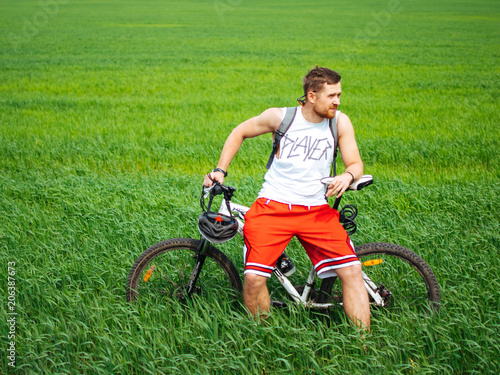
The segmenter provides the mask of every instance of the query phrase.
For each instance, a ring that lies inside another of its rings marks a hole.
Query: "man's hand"
[[[223,184],[224,180],[224,174],[221,172],[217,171],[215,172],[211,172],[206,175],[204,179],[203,186],[206,187],[210,187],[213,185],[213,181],[216,181],[220,183],[221,184]]]
[[[346,172],[340,175],[335,176],[333,180],[328,187],[326,194],[327,197],[334,197],[339,198],[345,192],[353,181],[353,176],[350,172]]]

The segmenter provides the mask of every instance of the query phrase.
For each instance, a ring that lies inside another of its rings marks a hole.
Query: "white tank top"
[[[257,197],[270,199],[278,202],[295,205],[312,206],[322,205],[327,202],[325,197],[326,187],[320,182],[321,178],[329,176],[334,152],[334,139],[329,126],[329,120],[325,119],[320,123],[311,123],[305,120],[302,114],[302,107],[298,107],[294,120],[286,133],[280,141],[279,158],[275,156],[274,160],[265,176],[265,181]],[[287,108],[282,108],[282,119],[284,118]]]

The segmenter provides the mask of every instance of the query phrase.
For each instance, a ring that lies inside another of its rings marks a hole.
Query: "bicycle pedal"
[[[296,270],[296,268],[291,259],[284,253],[280,255],[276,264],[276,268],[285,276],[288,277],[292,275]]]
[[[271,302],[271,306],[275,308],[283,308],[287,307],[287,304],[283,302],[279,301],[276,301],[272,300]]]

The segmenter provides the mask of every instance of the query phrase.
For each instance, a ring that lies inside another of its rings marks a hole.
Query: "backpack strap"
[[[297,107],[288,107],[285,115],[280,125],[276,131],[274,137],[272,151],[266,166],[266,169],[269,169],[273,161],[278,149],[281,139],[288,130],[296,115]]]
[[[335,117],[329,121],[330,125],[330,127],[334,140],[334,150],[333,161],[331,167],[331,171],[330,173],[332,177],[336,176],[336,159],[338,151],[338,134],[337,123],[340,112],[337,109]]]

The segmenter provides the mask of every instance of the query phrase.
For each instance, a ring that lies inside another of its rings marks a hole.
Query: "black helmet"
[[[198,223],[198,228],[201,234],[209,241],[213,243],[222,243],[231,239],[236,235],[238,228],[238,224],[234,217],[229,216],[215,212],[211,212],[204,212],[199,216]]]

